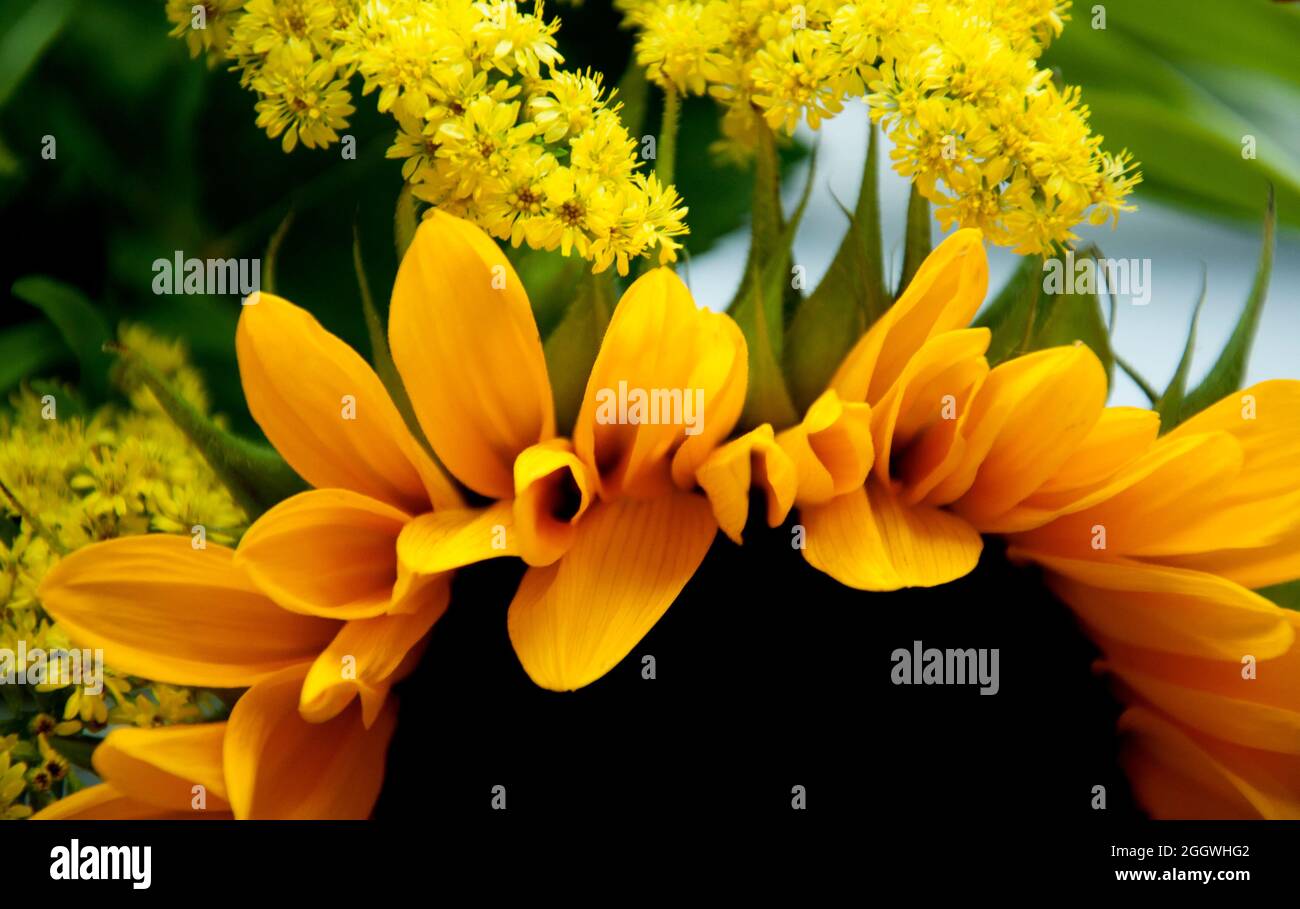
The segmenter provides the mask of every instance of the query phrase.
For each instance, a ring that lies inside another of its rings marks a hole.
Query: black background
[[[423,813],[432,805],[455,814],[490,810],[492,787],[505,785],[508,811],[659,817],[706,814],[757,818],[790,814],[793,785],[805,786],[808,812],[852,818],[926,818],[973,825],[1015,817],[1051,825],[1093,822],[1092,786],[1107,787],[1107,815],[1132,818],[1135,808],[1115,759],[1114,721],[1120,708],[1090,667],[1097,654],[1066,608],[1045,591],[1034,569],[1011,566],[992,539],[974,573],[944,587],[872,594],[848,589],[810,567],[792,546],[789,526],[771,530],[751,519],[743,550],[720,534],[700,571],[641,644],[604,678],[576,692],[556,693],[534,687],[510,649],[505,610],[521,572],[516,559],[484,563],[458,573],[450,609],[435,627],[419,670],[397,688],[402,708],[377,817],[386,820]],[[980,696],[977,686],[894,686],[891,652],[918,639],[927,647],[1000,649],[1000,692]],[[642,678],[642,656],[655,656],[656,679]]]

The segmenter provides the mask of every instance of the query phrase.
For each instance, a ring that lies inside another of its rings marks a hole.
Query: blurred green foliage
[[[1083,86],[1083,100],[1092,109],[1092,123],[1110,149],[1128,148],[1139,162],[1144,178],[1139,197],[1154,197],[1208,215],[1257,223],[1267,183],[1275,184],[1279,221],[1300,227],[1300,42],[1300,4],[1260,0],[1126,0],[1114,4],[1076,1],[1063,34],[1046,53],[1044,62],[1060,70],[1066,82]],[[1253,158],[1243,156],[1248,137],[1253,137]],[[1096,28],[1099,7],[1104,9],[1105,28]]]

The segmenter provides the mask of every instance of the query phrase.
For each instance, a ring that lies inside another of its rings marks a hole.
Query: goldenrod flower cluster
[[[42,579],[62,555],[92,542],[154,530],[190,534],[196,525],[204,525],[207,540],[231,541],[247,519],[201,456],[162,411],[149,390],[122,375],[118,380],[130,406],[107,406],[83,415],[70,391],[50,385],[18,391],[0,417],[0,502],[7,531],[0,535],[0,651],[28,655],[70,650],[75,644],[43,610],[35,593]],[[217,706],[210,696],[199,698],[190,690],[116,674],[106,667],[102,693],[90,694],[82,686],[60,681],[28,687],[18,710],[0,714],[0,819],[22,818],[76,787],[68,761],[58,750],[61,738],[84,737],[92,745],[108,723],[146,727],[197,720]],[[182,346],[160,340],[139,328],[126,326],[119,335],[122,343],[157,369],[189,404],[207,410],[206,393]]]
[[[991,240],[1026,254],[1043,252],[1076,238],[1072,228],[1085,221],[1100,225],[1131,208],[1124,201],[1139,178],[1127,153],[1112,154],[1101,149],[1102,136],[1091,134],[1088,111],[1075,87],[1059,88],[1037,61],[1047,44],[1061,32],[1069,3],[1060,0],[821,0],[616,0],[628,24],[638,30],[637,57],[651,79],[668,91],[711,95],[725,104],[723,151],[735,154],[752,149],[763,126],[789,133],[804,119],[812,129],[860,96],[894,143],[894,165],[933,203],[942,226],[978,227]]]
[[[175,36],[185,38],[193,55],[228,61],[258,98],[256,123],[289,152],[299,143],[315,149],[338,142],[354,110],[350,85],[359,76],[362,95],[375,95],[379,111],[393,115],[399,130],[387,156],[404,160],[403,175],[419,199],[476,223],[514,245],[581,255],[599,272],[613,265],[625,275],[631,259],[657,251],[660,264],[676,260],[686,212],[675,189],[642,170],[637,145],[621,122],[619,105],[598,74],[565,71],[554,40],[559,20],[545,20],[540,0],[530,13],[508,0],[208,0],[205,29],[195,29],[191,3],[169,0],[167,11]]]

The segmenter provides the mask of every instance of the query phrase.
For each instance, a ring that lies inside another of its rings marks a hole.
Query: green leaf
[[[1033,338],[1025,352],[1081,342],[1091,348],[1103,365],[1109,386],[1113,377],[1114,359],[1108,330],[1103,313],[1099,293],[1070,292],[1051,295],[1048,311],[1042,315],[1039,327],[1033,329]],[[1095,247],[1087,247],[1075,253],[1076,261],[1087,258],[1097,265],[1098,251]]]
[[[121,356],[128,369],[135,370],[141,380],[153,393],[162,408],[197,448],[251,520],[282,500],[307,488],[307,484],[294,472],[273,448],[239,437],[217,425],[208,417],[178,395],[152,366],[124,347],[115,344],[110,347]]]
[[[996,365],[1012,357],[1025,345],[1041,294],[1043,269],[1043,259],[1038,256],[1027,256],[1022,258],[1016,269],[1003,287],[993,299],[978,315],[973,324],[977,327],[988,327],[991,332],[991,342],[986,355],[990,365]]]
[[[905,234],[905,248],[901,274],[895,293],[895,300],[906,289],[922,263],[932,250],[931,235],[931,216],[929,202],[919,191],[914,182],[910,188]]]
[[[1264,219],[1262,247],[1254,281],[1243,311],[1224,349],[1204,379],[1185,399],[1180,410],[1180,421],[1188,418],[1240,388],[1244,379],[1250,352],[1259,323],[1267,293],[1275,248],[1276,209],[1274,195],[1270,189]]]
[[[1185,397],[1187,378],[1193,357],[1199,317],[1206,298],[1207,284],[1206,270],[1203,265],[1200,295],[1194,309],[1184,350],[1171,380],[1165,391],[1155,403],[1155,408],[1160,416],[1161,432],[1167,432],[1180,422],[1180,416]]]
[[[1300,579],[1256,590],[1255,592],[1268,599],[1280,607],[1300,611]]]
[[[77,289],[44,276],[28,276],[20,279],[13,284],[12,293],[39,309],[53,324],[76,357],[80,367],[80,388],[92,404],[104,401],[108,397],[111,359],[102,348],[111,338],[109,326],[101,314],[87,298]]]
[[[1279,113],[1300,108],[1300,67],[1294,66],[1295,48],[1300,45],[1300,21],[1293,4],[1245,0],[1226,6],[1219,0],[1129,3],[1121,10],[1111,6],[1105,29],[1094,28],[1079,14],[1043,57],[1045,65],[1060,69],[1066,82],[1082,85],[1094,130],[1105,136],[1105,149],[1129,149],[1140,163],[1144,178],[1142,194],[1218,217],[1255,218],[1258,212],[1253,203],[1266,182],[1276,185],[1283,218],[1292,225],[1300,224],[1300,120]]]
[[[31,70],[47,48],[69,21],[75,5],[71,0],[35,0],[0,37],[0,108],[4,107],[26,75]]]
[[[47,322],[34,322],[14,327],[0,334],[0,393],[6,392],[23,380],[42,370],[56,366],[67,354],[67,349],[55,328]]]
[[[544,354],[555,400],[557,428],[562,434],[567,434],[574,424],[584,396],[587,382],[612,312],[616,291],[613,275],[608,270],[600,274],[590,274],[578,285],[575,298],[560,323],[544,342]]]
[[[353,222],[353,263],[362,303],[362,307],[371,349],[371,360],[376,372],[412,434],[428,449],[429,446],[416,417],[409,396],[391,355],[384,323],[376,308],[364,267],[359,227]]]
[[[835,369],[854,343],[886,308],[883,278],[878,190],[878,133],[873,127],[855,211],[848,214],[848,229],[826,273],[812,293],[795,308],[784,342],[786,374],[794,404],[802,411],[824,390]]]

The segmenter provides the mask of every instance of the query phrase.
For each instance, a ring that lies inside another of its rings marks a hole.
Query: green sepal
[[[910,187],[905,232],[904,255],[899,281],[894,295],[896,300],[911,282],[921,264],[932,250],[931,233],[931,214],[929,202],[919,191],[915,182]]]
[[[738,296],[728,309],[745,336],[749,360],[746,399],[741,418],[742,430],[768,422],[778,428],[790,425],[797,420],[797,413],[786,385],[782,370],[785,326],[788,313],[797,310],[801,301],[799,292],[790,278],[793,240],[809,200],[816,167],[815,153],[800,199],[788,222],[781,209],[779,195],[780,174],[773,135],[764,125],[764,134],[770,141],[761,144],[755,171],[754,218],[750,253]]]
[[[785,369],[793,402],[802,411],[826,388],[832,374],[854,343],[886,309],[887,303],[883,282],[883,262],[878,191],[878,132],[873,127],[857,202],[853,212],[847,212],[848,228],[827,271],[813,292],[795,308],[785,339]]]
[[[1027,256],[1022,258],[1010,277],[990,303],[979,313],[973,323],[973,327],[985,327],[991,331],[991,340],[986,355],[990,365],[996,365],[1016,355],[1027,343],[1042,293],[1043,258],[1039,256]]]
[[[1082,342],[1094,352],[1104,367],[1109,385],[1113,376],[1115,359],[1099,294],[1095,291],[1065,291],[1053,294],[1043,292],[1046,261],[1040,256],[1025,256],[1004,287],[973,323],[977,327],[987,327],[993,332],[986,358],[994,366],[1009,359],[1042,349]],[[1096,247],[1088,247],[1074,253],[1075,262],[1090,258],[1095,264],[1098,257]]]
[[[97,308],[76,288],[44,276],[27,276],[13,283],[12,293],[40,310],[53,324],[78,361],[80,369],[80,389],[90,402],[95,405],[107,399],[109,391],[109,376],[112,360],[104,351],[104,345],[112,338],[109,325]]]
[[[413,240],[420,221],[418,213],[418,203],[409,183],[404,183],[397,199],[394,215],[394,238],[397,261],[401,262]]]
[[[1065,293],[1047,296],[1045,311],[1040,311],[1038,324],[1034,329],[1033,338],[1026,352],[1081,342],[1087,345],[1096,355],[1105,369],[1108,387],[1113,382],[1114,361],[1109,332],[1103,312],[1100,294],[1095,291],[1088,293]],[[1090,258],[1097,264],[1099,250],[1090,246],[1076,253],[1076,258]]]
[[[1183,421],[1239,389],[1243,383],[1251,349],[1258,327],[1267,294],[1275,248],[1276,207],[1273,190],[1270,186],[1264,219],[1261,252],[1253,284],[1244,308],[1225,347],[1201,383],[1185,397],[1178,412],[1178,423]]]
[[[1300,611],[1300,579],[1259,589],[1255,592],[1283,608]]]
[[[1177,425],[1186,394],[1186,383],[1193,357],[1199,317],[1206,298],[1207,284],[1207,276],[1203,265],[1200,294],[1193,312],[1183,353],[1169,384],[1164,392],[1153,405],[1160,417],[1161,431],[1165,432]]]
[[[238,436],[219,426],[209,417],[179,396],[152,366],[121,345],[113,344],[109,348],[120,356],[127,369],[133,370],[141,381],[154,395],[162,409],[195,446],[251,520],[279,502],[306,489],[307,485],[273,448]]]
[[[568,434],[574,424],[586,390],[587,382],[601,345],[616,299],[617,288],[612,272],[608,270],[599,274],[589,274],[577,285],[576,294],[560,323],[544,342],[544,355],[555,401],[557,430],[562,434]]]

